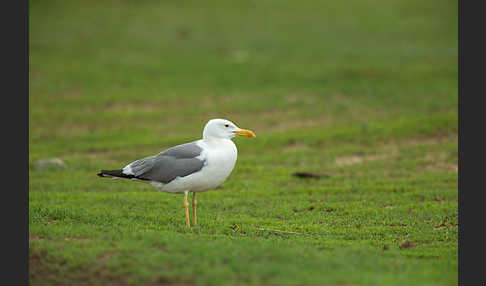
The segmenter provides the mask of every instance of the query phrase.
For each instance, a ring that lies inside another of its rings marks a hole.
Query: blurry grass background
[[[30,68],[30,121],[29,264],[31,285],[364,285],[457,285],[457,2],[445,0],[255,1],[29,1]],[[134,160],[157,153],[174,145],[201,138],[203,125],[211,118],[226,118],[258,134],[256,139],[235,138],[240,153],[235,169],[221,189],[198,195],[198,226],[185,229],[182,196],[160,193],[144,183],[100,179],[95,174],[101,169],[119,168]],[[40,170],[35,160],[54,157],[62,159],[68,167],[62,170]],[[298,170],[327,175],[319,180],[301,180],[290,175]]]

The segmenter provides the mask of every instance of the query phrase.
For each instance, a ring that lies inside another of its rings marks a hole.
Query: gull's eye
[[[228,128],[229,126],[229,124],[225,124],[224,126]]]

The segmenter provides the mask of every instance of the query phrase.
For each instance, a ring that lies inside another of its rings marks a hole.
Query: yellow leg
[[[186,219],[186,226],[189,227],[190,227],[189,214],[188,206],[189,206],[187,198],[188,196],[188,192],[184,192],[185,197],[184,198],[184,203]]]
[[[197,223],[196,207],[197,203],[196,198],[196,192],[193,192],[192,206],[193,218],[193,222],[195,226]]]

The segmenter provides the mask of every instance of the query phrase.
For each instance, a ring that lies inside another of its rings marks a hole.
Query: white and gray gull
[[[184,194],[184,203],[186,218],[186,226],[190,227],[187,196],[189,192],[193,193],[192,207],[194,224],[197,224],[196,209],[196,193],[214,189],[224,182],[234,168],[237,158],[237,148],[231,139],[237,135],[249,137],[256,137],[254,132],[237,127],[233,122],[223,119],[212,119],[205,125],[202,139],[172,147],[156,155],[137,160],[120,169],[114,170],[103,170],[97,175],[101,177],[121,178],[145,182],[155,187],[162,192]]]

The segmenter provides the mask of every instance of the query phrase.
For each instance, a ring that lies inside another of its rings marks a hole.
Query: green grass
[[[300,1],[30,1],[30,75],[29,270],[31,285],[453,285],[457,285],[458,266],[457,79],[457,2],[449,1],[394,0],[390,1]],[[237,165],[221,189],[198,195],[198,227],[185,228],[183,196],[157,192],[152,186],[136,182],[97,178],[99,169],[119,168],[134,160],[157,153],[173,145],[200,138],[206,121],[219,116],[256,132],[256,139],[235,138],[239,153]],[[69,166],[64,170],[38,170],[35,165],[36,159],[59,157]],[[290,175],[298,170],[328,175],[318,180],[300,179]],[[415,247],[399,248],[404,239]]]

